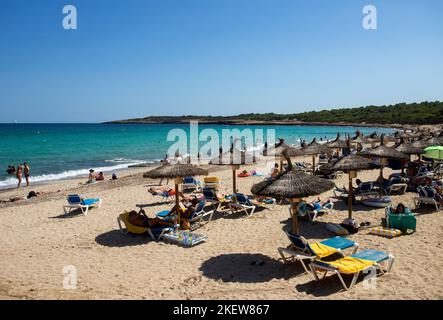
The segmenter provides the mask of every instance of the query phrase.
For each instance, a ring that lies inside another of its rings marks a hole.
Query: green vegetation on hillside
[[[432,124],[443,123],[443,102],[438,101],[432,102],[425,101],[420,103],[401,103],[393,105],[384,106],[371,106],[352,108],[347,108],[317,111],[289,114],[280,114],[270,113],[260,114],[254,113],[231,116],[195,116],[191,115],[175,116],[153,116],[144,118],[124,120],[119,122],[141,123],[146,122],[157,122],[161,123],[172,122],[196,120],[212,122],[262,121],[292,121],[313,122],[336,123],[342,122],[346,123],[389,124],[397,123],[400,124]]]

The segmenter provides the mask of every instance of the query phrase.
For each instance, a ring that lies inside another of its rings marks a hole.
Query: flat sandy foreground
[[[389,299],[443,299],[443,212],[420,211],[416,233],[391,239],[369,234],[367,229],[349,237],[363,247],[387,251],[396,257],[392,273],[378,278],[375,288],[367,288],[360,278],[355,288],[347,292],[343,290],[337,277],[331,276],[317,283],[310,274],[302,274],[303,268],[297,263],[285,265],[280,259],[276,248],[290,244],[282,230],[290,225],[288,205],[276,205],[269,210],[260,211],[249,217],[241,213],[227,216],[215,215],[212,222],[195,231],[208,236],[208,242],[191,248],[185,248],[172,244],[151,241],[148,237],[125,235],[119,232],[116,217],[125,210],[135,209],[137,204],[153,204],[146,211],[151,218],[155,212],[170,208],[170,204],[158,204],[159,198],[149,195],[146,186],[159,183],[141,177],[144,170],[139,168],[124,173],[119,180],[103,182],[88,186],[79,186],[80,180],[70,180],[0,193],[0,200],[16,195],[23,196],[31,190],[53,192],[42,197],[11,204],[0,204],[0,298],[5,299]],[[330,237],[325,227],[326,222],[340,222],[348,216],[344,201],[337,201],[333,214],[320,216],[316,222],[300,222],[301,233],[311,241],[324,239]],[[79,193],[85,196],[98,196],[104,201],[101,209],[92,209],[86,217],[80,214],[64,215],[62,209],[68,193]],[[367,221],[379,226],[385,210],[356,205],[354,216],[361,222]],[[63,268],[68,265],[74,265],[78,274],[77,288],[72,291],[63,288]],[[232,172],[228,169],[219,167],[213,174],[225,181],[221,192],[231,191]],[[238,178],[240,191],[250,194],[250,186],[260,181],[261,177]],[[413,192],[402,196],[393,196],[393,203],[403,202],[413,209]],[[379,172],[375,171],[359,173],[359,178],[365,181],[375,179]],[[339,186],[346,185],[347,175],[335,182]],[[323,200],[332,195],[331,191],[320,196]],[[385,169],[385,177],[390,173],[390,169]],[[264,260],[262,265],[253,264]]]

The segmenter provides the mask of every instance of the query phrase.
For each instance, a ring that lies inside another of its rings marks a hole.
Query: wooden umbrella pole
[[[298,221],[297,214],[297,201],[298,199],[293,198],[291,202],[292,224],[291,222],[292,227],[292,231],[293,233],[298,235],[299,233]]]
[[[232,167],[233,177],[233,194],[237,193],[236,192],[236,171],[235,167]]]
[[[383,182],[384,180],[383,175],[383,171],[385,164],[386,159],[384,158],[382,158],[381,161],[380,171],[380,175],[379,179],[380,181],[379,192],[380,198],[383,194]]]
[[[352,177],[353,173],[351,170],[348,175],[349,177],[349,185],[348,208],[348,217],[351,218],[352,218],[352,204],[353,192]]]
[[[313,166],[313,174],[315,174],[315,155],[312,156]]]
[[[176,178],[175,181],[175,191],[176,199],[175,203],[177,212],[178,223],[180,226],[180,214],[179,197],[179,186],[180,178]]]

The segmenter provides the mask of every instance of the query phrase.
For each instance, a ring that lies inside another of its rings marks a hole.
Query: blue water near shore
[[[89,169],[93,167],[97,171],[112,172],[132,165],[159,161],[164,155],[173,142],[167,141],[168,132],[175,128],[180,128],[189,133],[189,125],[163,124],[129,125],[95,124],[0,124],[0,188],[7,188],[16,185],[16,179],[12,176],[7,176],[6,169],[8,165],[17,165],[26,161],[31,165],[31,182],[39,182],[69,178],[87,174]],[[276,137],[284,137],[289,144],[299,144],[301,138],[309,142],[313,137],[333,139],[339,131],[343,137],[345,133],[354,134],[357,129],[367,135],[375,131],[382,133],[392,133],[394,129],[321,126],[241,126],[211,125],[199,125],[199,131],[209,128],[215,129],[221,136],[222,129],[236,128],[242,130],[246,128],[253,130],[258,129],[263,129],[265,136],[268,129],[275,129]]]

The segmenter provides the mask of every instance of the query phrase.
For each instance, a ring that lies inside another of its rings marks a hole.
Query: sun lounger
[[[435,196],[435,192],[434,190],[430,188],[427,190],[423,187],[420,186],[416,188],[419,194],[419,197],[415,197],[414,199],[416,207],[418,207],[423,204],[427,204],[434,205],[436,209],[436,211],[440,211],[440,206],[439,202],[436,201]]]
[[[318,214],[323,213],[329,214],[333,209],[334,205],[334,203],[332,202],[328,202],[324,204],[320,207],[318,207],[313,210],[310,209],[305,201],[300,201],[297,207],[297,212],[298,216],[303,217],[307,215],[310,220],[313,221],[317,218]],[[290,207],[289,210],[290,217],[292,217],[292,210]]]
[[[408,187],[408,185],[403,178],[395,177],[391,177],[386,185],[383,186],[383,190],[385,194],[389,195],[394,192],[394,193],[398,193],[403,194],[405,193]]]
[[[290,262],[291,258],[301,263],[306,273],[310,273],[304,261],[305,260],[312,261],[316,259],[321,259],[337,253],[343,254],[342,250],[353,248],[352,254],[358,250],[359,244],[355,242],[345,238],[337,236],[320,242],[308,243],[304,237],[295,234],[291,232],[285,232],[291,242],[292,246],[288,248],[278,248],[279,253],[285,263]]]
[[[192,189],[196,191],[200,189],[201,187],[201,182],[197,180],[193,177],[189,176],[190,177],[185,177],[183,178],[183,182],[181,186],[182,188],[182,190]]]
[[[383,274],[385,273],[379,263],[387,262],[388,266],[386,272],[390,272],[394,261],[394,256],[385,252],[374,250],[364,250],[349,256],[344,257],[334,261],[324,262],[326,261],[315,260],[310,264],[310,268],[315,280],[319,281],[319,280],[324,279],[328,272],[333,272],[338,276],[345,290],[349,290],[353,288],[361,272],[366,272],[375,267],[375,271],[379,270]],[[348,274],[353,276],[352,280],[349,286],[347,286],[341,274]],[[319,271],[324,273],[321,279],[318,274]]]
[[[208,220],[205,222],[208,223],[212,220],[212,218],[214,211],[215,210],[205,211],[206,204],[206,200],[204,199],[200,201],[195,208],[194,212],[192,214],[189,219],[190,222],[192,223],[203,220],[204,217],[209,216]]]
[[[231,212],[237,211],[244,211],[247,215],[251,215],[255,212],[257,205],[253,204],[251,200],[244,194],[240,193],[236,193],[230,198],[233,199],[229,203],[229,207],[231,208]],[[249,212],[247,211],[250,210]]]
[[[99,198],[91,198],[85,199],[80,196],[76,194],[72,195],[67,195],[67,200],[69,204],[64,206],[63,207],[65,214],[67,214],[76,209],[80,209],[83,214],[87,215],[89,208],[94,207],[100,208],[101,206],[101,199]]]
[[[362,196],[377,195],[380,193],[375,189],[375,185],[374,182],[362,182],[358,188],[354,190],[353,195],[357,197],[358,196]],[[350,194],[346,188],[337,188],[337,186],[334,190],[334,196],[338,198],[339,197],[346,197]]]
[[[217,177],[205,177],[204,180],[204,188],[213,188],[217,190],[221,187],[221,182],[219,178]]]
[[[161,240],[164,235],[175,230],[175,228],[171,227],[155,227],[157,228],[142,227],[131,224],[128,219],[129,215],[129,212],[124,212],[118,216],[117,220],[120,231],[125,234],[131,233],[136,234],[140,234],[147,233],[153,240],[157,241]],[[125,230],[123,229],[121,221],[125,226]]]
[[[211,188],[203,188],[202,192],[203,192],[204,197],[207,202],[211,203],[214,209],[214,211],[219,211],[222,204],[226,202],[226,199],[224,198],[218,198],[216,193],[215,189]]]

